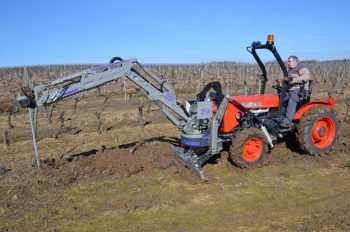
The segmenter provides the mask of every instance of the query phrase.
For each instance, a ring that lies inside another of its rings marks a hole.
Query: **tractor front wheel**
[[[266,138],[263,132],[256,128],[247,128],[237,133],[237,135],[232,142],[229,155],[233,163],[237,166],[241,168],[247,168],[256,167],[261,165],[267,161],[268,155],[268,143]]]
[[[332,109],[325,107],[316,107],[311,109],[303,115],[297,127],[297,131],[296,135],[298,142],[303,150],[307,153],[311,155],[317,155],[326,154],[330,152],[334,146],[339,136],[340,130],[340,123],[335,113]]]

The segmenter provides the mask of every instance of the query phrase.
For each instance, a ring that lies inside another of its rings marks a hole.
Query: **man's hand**
[[[289,86],[290,85],[302,83],[298,81],[293,79],[293,77],[284,77],[284,81],[288,81]]]
[[[274,88],[278,88],[282,87],[282,83],[278,80],[275,80],[275,83],[271,86]]]
[[[291,80],[289,83],[291,85],[296,84],[300,84],[303,82],[295,80]]]

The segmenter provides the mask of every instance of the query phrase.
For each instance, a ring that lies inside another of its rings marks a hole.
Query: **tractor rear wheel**
[[[298,142],[303,150],[307,153],[311,155],[317,155],[326,154],[330,152],[334,146],[339,136],[340,132],[340,123],[336,115],[335,111],[329,108],[325,107],[316,107],[311,109],[302,116],[300,122],[297,126],[297,131],[296,135]]]
[[[237,133],[236,138],[232,142],[229,155],[233,163],[237,166],[241,168],[250,168],[259,166],[266,162],[268,157],[268,143],[266,138],[263,132],[256,128],[247,128]]]

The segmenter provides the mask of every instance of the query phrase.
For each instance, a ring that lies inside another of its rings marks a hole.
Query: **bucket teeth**
[[[178,147],[173,146],[172,149],[175,154],[183,161],[184,161],[185,165],[187,166],[196,172],[196,174],[200,177],[202,181],[206,181],[207,179],[204,174],[204,170],[202,169],[202,165],[203,163],[195,153],[192,149],[190,149],[186,151],[185,150],[184,148]]]

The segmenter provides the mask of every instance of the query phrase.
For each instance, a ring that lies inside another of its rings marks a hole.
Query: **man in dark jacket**
[[[289,128],[293,126],[292,119],[296,111],[297,104],[298,104],[300,100],[298,94],[300,91],[300,86],[304,83],[305,83],[304,88],[308,89],[308,80],[310,80],[310,74],[308,69],[301,64],[299,63],[299,59],[295,56],[290,56],[288,59],[288,75],[289,79],[292,78],[292,80],[288,82],[290,87],[285,100],[288,100],[288,104],[285,117],[280,125],[281,127],[285,128]],[[288,81],[288,79],[284,80]]]

